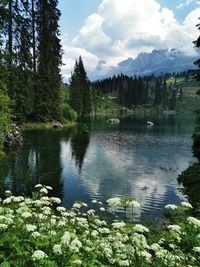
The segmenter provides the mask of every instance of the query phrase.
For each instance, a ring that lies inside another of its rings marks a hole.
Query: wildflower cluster
[[[200,256],[200,222],[197,218],[189,217],[178,224],[171,224],[165,227],[164,231],[156,236],[152,234],[150,229],[140,224],[129,224],[122,221],[116,220],[110,223],[103,220],[91,209],[86,212],[87,204],[82,202],[76,202],[70,210],[60,206],[61,199],[53,197],[48,197],[48,191],[53,189],[47,186],[35,185],[38,192],[33,198],[25,198],[21,196],[13,196],[11,192],[6,192],[6,198],[0,202],[0,263],[4,266],[50,266],[54,267],[59,266],[99,266],[103,267],[110,266],[116,267],[123,266],[155,266],[159,267],[164,266],[172,267],[193,266],[199,266]],[[115,198],[108,200],[108,207],[122,205],[129,207],[139,208],[139,204],[135,200]],[[107,208],[94,199],[91,203],[100,205],[103,211]],[[191,209],[190,203],[183,203],[182,208]],[[40,198],[35,198],[36,195]]]

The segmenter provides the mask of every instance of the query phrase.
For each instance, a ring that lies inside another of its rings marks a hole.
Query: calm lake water
[[[135,219],[143,221],[162,218],[163,207],[169,203],[178,204],[184,199],[177,181],[177,177],[193,160],[191,147],[192,143],[191,137],[194,126],[194,116],[174,116],[137,116],[123,117],[119,125],[111,125],[106,122],[107,118],[100,118],[89,123],[81,124],[75,127],[61,130],[28,130],[23,133],[25,142],[24,146],[9,154],[7,158],[0,164],[0,194],[3,195],[4,190],[9,189],[15,193],[30,194],[35,184],[40,183],[52,186],[54,188],[52,195],[60,197],[64,205],[69,207],[77,200],[86,201],[92,208],[91,200],[96,199],[105,202],[108,198],[116,196],[132,196],[140,203],[141,209],[136,212]],[[145,124],[148,119],[155,123],[152,127]]]

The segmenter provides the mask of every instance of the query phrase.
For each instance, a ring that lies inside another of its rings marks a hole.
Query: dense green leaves
[[[5,135],[7,134],[9,130],[9,126],[11,121],[11,112],[10,108],[11,102],[9,97],[7,94],[6,88],[5,84],[1,81],[0,82],[0,159],[3,155],[3,152],[2,152]]]

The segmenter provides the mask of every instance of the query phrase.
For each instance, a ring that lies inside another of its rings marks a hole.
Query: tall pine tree
[[[90,83],[87,77],[87,75],[84,67],[83,62],[81,57],[79,57],[79,60],[75,62],[74,71],[71,77],[70,88],[70,104],[75,111],[77,112],[79,118],[80,117],[90,115],[92,110],[92,100],[91,96]]]
[[[36,119],[41,120],[59,119],[60,94],[59,90],[61,82],[60,67],[62,62],[61,47],[59,35],[60,35],[58,22],[61,14],[58,8],[58,0],[39,0],[37,4],[37,16],[38,48],[38,73],[36,89],[36,96],[35,111]]]

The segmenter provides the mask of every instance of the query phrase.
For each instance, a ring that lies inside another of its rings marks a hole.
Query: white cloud
[[[185,0],[187,1],[183,1],[175,7],[178,9],[180,9],[188,6],[192,4],[199,4],[199,0]]]
[[[95,76],[100,75],[119,62],[130,57],[136,57],[141,52],[150,52],[154,49],[174,48],[178,48],[187,55],[193,55],[196,53],[192,42],[198,37],[198,30],[194,26],[198,23],[198,19],[200,12],[200,8],[197,8],[187,15],[183,22],[178,22],[172,10],[167,8],[163,8],[154,0],[123,0],[103,0],[96,13],[90,15],[85,21],[83,26],[75,38],[71,42],[68,40],[63,48],[65,52],[64,61],[66,64],[63,69],[64,76],[68,78],[75,60],[81,54],[90,79],[96,70]]]

